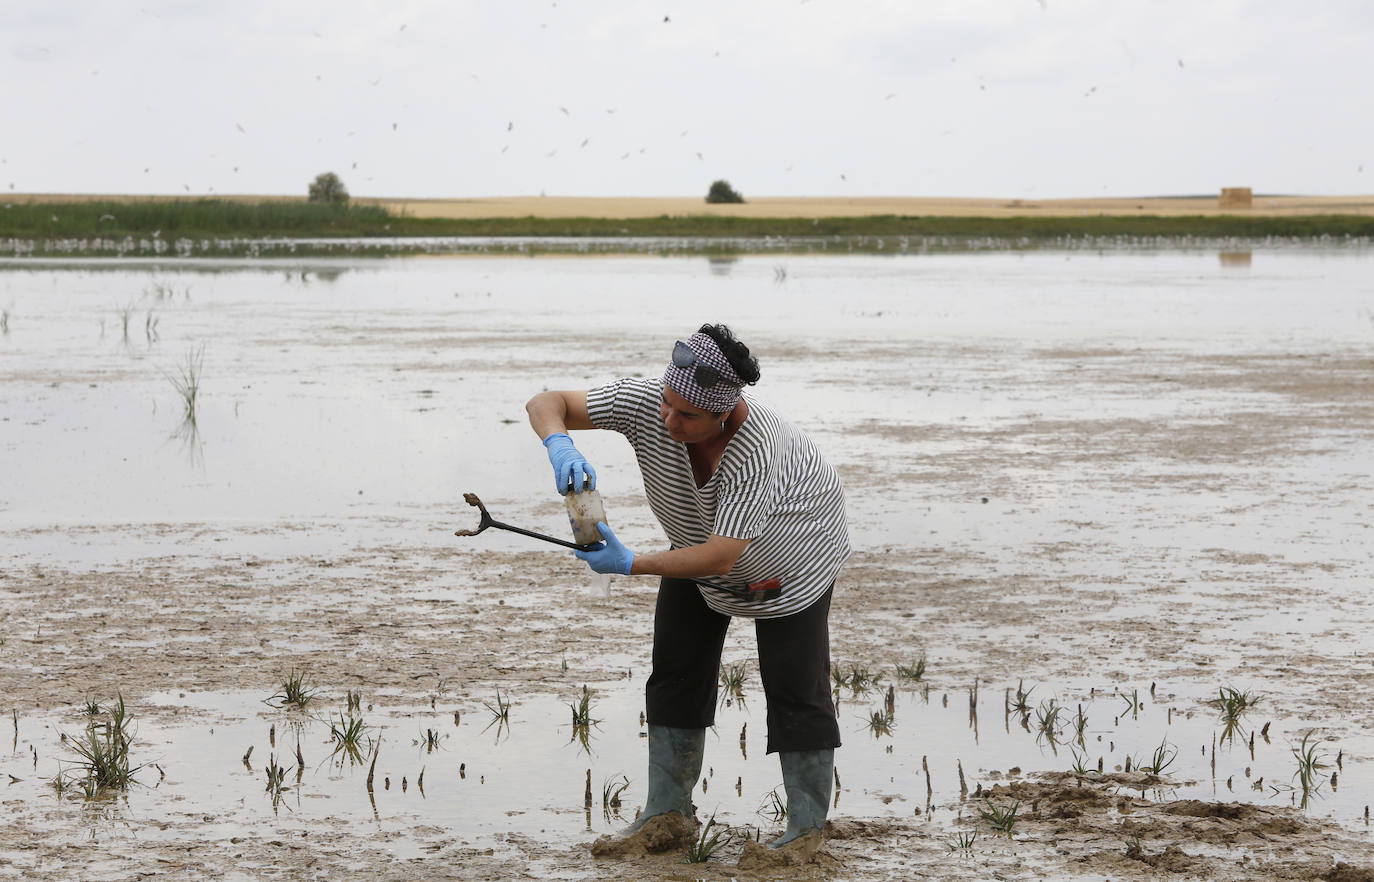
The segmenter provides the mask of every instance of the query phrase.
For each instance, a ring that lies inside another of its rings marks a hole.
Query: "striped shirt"
[[[827,592],[850,553],[842,484],[835,470],[801,430],[747,395],[748,416],[726,446],[717,469],[704,486],[697,488],[685,443],[671,440],[660,413],[661,378],[626,378],[587,392],[587,409],[594,426],[623,433],[632,445],[643,476],[648,502],[674,549],[703,544],[712,534],[751,541],[728,575],[695,578],[709,607],[723,614],[768,619],[801,611]],[[781,580],[782,594],[771,600],[750,600],[747,586],[774,578]]]

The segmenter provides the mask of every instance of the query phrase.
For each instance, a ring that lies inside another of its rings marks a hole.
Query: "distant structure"
[[[1219,208],[1223,209],[1252,208],[1252,189],[1248,187],[1229,187],[1221,189],[1219,199]]]

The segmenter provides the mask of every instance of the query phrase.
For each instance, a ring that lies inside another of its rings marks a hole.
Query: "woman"
[[[595,572],[661,576],[655,615],[653,665],[645,693],[650,761],[646,804],[637,822],[621,834],[652,850],[668,850],[692,835],[692,792],[702,767],[705,729],[714,723],[719,665],[726,631],[733,615],[754,619],[767,708],[768,752],[779,753],[788,804],[788,829],[771,845],[815,852],[826,817],[839,732],[830,692],[828,614],[835,577],[850,553],[841,481],[808,437],[766,405],[742,393],[760,377],[757,361],[726,326],[706,324],[686,341],[677,341],[662,378],[626,378],[589,391],[548,391],[535,396],[526,404],[531,424],[548,450],[558,491],[595,485],[595,471],[576,448],[566,431],[598,428],[621,432],[630,441],[643,475],[648,503],[670,540],[669,550],[637,553],[624,546],[605,523],[598,525],[604,540],[594,550],[576,552]],[[617,841],[601,840],[593,853],[615,853]]]

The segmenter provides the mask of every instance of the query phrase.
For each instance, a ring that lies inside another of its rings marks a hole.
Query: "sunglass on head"
[[[709,388],[723,382],[728,382],[725,376],[716,368],[708,364],[700,363],[698,356],[687,343],[679,340],[675,344],[672,355],[672,364],[680,368],[687,368],[695,365],[694,378],[697,384],[704,388]]]

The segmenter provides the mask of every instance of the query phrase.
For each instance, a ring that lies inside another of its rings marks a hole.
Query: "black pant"
[[[767,706],[768,752],[812,750],[840,747],[839,729],[831,697],[828,616],[833,587],[807,609],[787,616],[755,620],[760,670]],[[722,648],[731,617],[710,609],[692,580],[662,578],[657,598],[654,632],[653,667],[646,689],[646,719],[649,724],[681,728],[705,728],[714,724]]]

